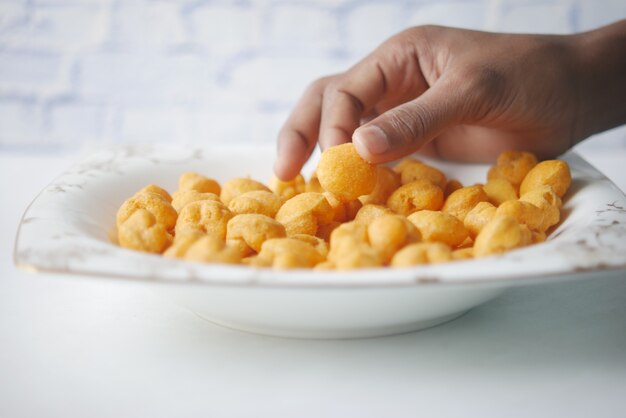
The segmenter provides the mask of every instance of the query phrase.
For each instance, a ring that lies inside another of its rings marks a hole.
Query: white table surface
[[[626,417],[626,277],[515,288],[448,324],[415,333],[377,339],[325,341],[284,339],[248,334],[216,326],[152,293],[149,285],[129,284],[120,281],[51,275],[32,275],[15,269],[12,262],[13,241],[20,217],[29,202],[55,176],[80,157],[78,153],[40,157],[0,152],[0,411],[0,418],[45,417],[351,417]],[[596,151],[582,154],[626,190],[626,152]]]

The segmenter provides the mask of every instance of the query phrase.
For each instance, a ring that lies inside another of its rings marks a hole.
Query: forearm
[[[573,135],[576,143],[592,135],[626,123],[626,19],[613,24],[590,32],[579,34],[574,37],[575,46],[579,52],[580,69],[578,92],[579,108],[577,124]]]

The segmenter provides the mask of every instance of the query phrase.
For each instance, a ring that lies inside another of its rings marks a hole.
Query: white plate
[[[274,149],[249,147],[197,149],[182,146],[142,145],[102,150],[61,175],[40,193],[24,213],[15,244],[15,264],[31,271],[74,274],[145,282],[206,318],[224,325],[253,332],[292,337],[328,338],[379,336],[415,330],[446,321],[494,297],[510,285],[590,277],[601,274],[624,274],[626,267],[626,196],[597,170],[572,151],[564,156],[572,168],[573,184],[564,201],[564,219],[545,243],[484,259],[402,269],[373,269],[344,272],[324,272],[307,270],[281,271],[233,266],[192,263],[122,249],[110,243],[108,235],[114,225],[116,211],[124,200],[146,184],[156,183],[171,191],[175,190],[178,176],[185,171],[198,171],[221,181],[247,175],[265,182],[270,178]],[[468,184],[484,180],[488,166],[428,161],[449,175]],[[304,172],[310,172],[315,163],[315,156]]]

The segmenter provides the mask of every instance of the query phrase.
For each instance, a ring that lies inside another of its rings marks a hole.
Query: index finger
[[[327,77],[318,80],[310,85],[296,105],[279,133],[278,142],[277,159],[274,166],[274,173],[281,179],[286,181],[295,178],[312,153],[317,142],[320,124],[323,90],[333,77]]]
[[[362,117],[371,110],[387,91],[387,82],[385,73],[377,57],[372,55],[359,63],[327,86],[324,92],[322,106],[319,139],[320,145],[323,150],[334,145],[350,142],[355,129],[359,127]]]

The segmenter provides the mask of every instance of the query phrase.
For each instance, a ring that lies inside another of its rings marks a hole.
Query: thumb
[[[391,161],[412,153],[450,127],[459,124],[466,119],[467,105],[459,90],[440,79],[420,96],[413,100],[391,109],[355,130],[352,138],[356,149],[363,158],[372,163],[381,163]]]

